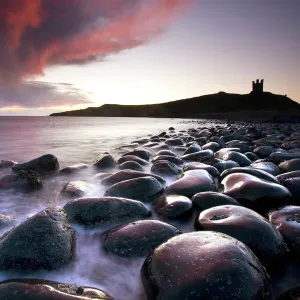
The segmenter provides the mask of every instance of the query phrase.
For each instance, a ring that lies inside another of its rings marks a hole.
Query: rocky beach
[[[156,129],[125,144],[120,143],[111,153],[105,151],[91,163],[79,161],[68,166],[55,155],[46,153],[31,160],[17,162],[3,157],[0,164],[1,229],[0,250],[0,299],[20,300],[125,299],[149,300],[214,299],[262,299],[267,300],[300,299],[299,228],[300,202],[300,128],[299,124],[280,123],[208,121],[204,120],[184,120],[171,127]]]

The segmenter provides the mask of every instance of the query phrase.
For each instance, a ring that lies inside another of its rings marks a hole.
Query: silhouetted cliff
[[[229,94],[224,92],[220,92],[216,94],[207,95],[181,100],[158,104],[144,105],[126,105],[108,104],[98,107],[90,107],[86,109],[70,111],[52,114],[51,116],[90,116],[113,117],[155,117],[178,118],[194,118],[212,115],[220,115],[225,118],[227,114],[242,112],[247,115],[247,112],[260,112],[265,111],[270,113],[275,116],[276,114],[280,115],[285,113],[290,114],[300,114],[300,105],[296,102],[287,97],[280,95],[276,95],[268,92],[258,93],[251,92],[250,94],[241,95],[239,94]]]

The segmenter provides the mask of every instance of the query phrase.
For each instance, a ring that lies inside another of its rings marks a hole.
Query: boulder
[[[169,224],[160,221],[152,220],[142,220],[123,225],[118,226],[103,233],[102,238],[103,248],[108,252],[120,256],[130,257],[131,256],[144,256],[149,254],[158,246],[172,237],[181,234],[181,231],[177,228]]]
[[[0,239],[0,270],[24,270],[47,269],[56,269],[71,262],[75,256],[76,237],[75,232],[70,225],[66,214],[64,210],[57,207],[53,207],[44,210],[33,216],[4,234]]]
[[[52,173],[56,172],[59,168],[59,164],[57,159],[54,155],[50,154],[47,154],[32,160],[28,162],[16,164],[11,169],[15,172],[19,172],[20,170],[29,171],[34,171],[41,175],[51,174]]]
[[[100,198],[82,198],[73,200],[67,203],[64,208],[70,220],[77,223],[85,225],[95,225],[118,222],[123,221],[128,221],[143,218],[149,217],[151,214],[151,212],[142,202],[134,200],[124,198],[112,197],[104,197]]]
[[[77,164],[75,164],[64,168],[59,171],[59,174],[74,174],[80,172],[80,171],[88,168],[89,166],[87,164],[79,163]]]
[[[217,187],[213,179],[207,171],[203,170],[191,170],[183,173],[180,179],[177,180],[169,185],[166,190],[166,194],[170,195],[175,194],[185,196],[190,198],[196,194],[200,192],[211,191],[215,191]]]
[[[188,198],[184,196],[178,195],[163,195],[163,196],[156,200],[153,205],[154,205],[156,212],[160,215],[167,218],[176,220],[179,219],[185,219],[185,218],[190,216],[192,211],[192,201]]]
[[[210,165],[198,162],[192,162],[188,163],[184,166],[183,171],[195,170],[199,169],[200,170],[206,170],[210,175],[214,177],[218,177],[220,174],[218,170],[214,167]]]
[[[258,212],[263,214],[267,212],[272,209],[276,209],[288,203],[291,198],[291,194],[288,189],[278,184],[269,181],[263,180],[255,176],[249,174],[241,173],[235,173],[227,176],[223,179],[221,183],[224,187],[224,194],[233,198],[243,205]]]
[[[118,168],[121,170],[133,170],[143,172],[144,170],[142,166],[138,163],[134,161],[127,161],[118,166]]]
[[[137,200],[144,202],[153,200],[162,193],[164,189],[160,182],[156,178],[149,176],[143,177],[131,179],[120,182],[113,185],[105,192],[104,196],[120,197],[132,199]]]
[[[94,163],[94,167],[100,170],[105,170],[113,168],[116,166],[116,162],[112,155],[111,155],[108,153],[104,153],[99,159],[99,160]]]
[[[67,284],[50,281],[41,279],[13,279],[9,280],[0,282],[0,300],[76,300],[87,300],[91,299],[100,300],[114,300],[111,296],[104,292],[98,289],[91,287],[79,286],[71,284]]]
[[[66,184],[63,188],[60,194],[61,196],[69,198],[76,198],[83,197],[89,190],[89,186],[86,182],[77,180],[78,181],[72,181]]]
[[[196,229],[203,230],[214,231],[223,233],[233,237],[247,245],[255,254],[262,263],[269,271],[275,268],[278,268],[278,265],[283,265],[289,252],[285,243],[281,235],[277,229],[264,218],[257,213],[247,208],[233,205],[222,205],[205,210],[202,212],[196,221]]]
[[[148,256],[142,267],[142,279],[148,300],[178,300],[187,299],[191,300],[204,299],[241,300],[267,300],[272,299],[269,278],[265,270],[251,250],[246,245],[227,235],[215,232],[206,231],[202,232],[188,233],[173,237],[166,242],[156,248],[152,254]]]
[[[165,160],[159,160],[153,164],[151,168],[151,172],[157,175],[164,176],[176,176],[181,173],[181,169],[175,164],[169,161]]]

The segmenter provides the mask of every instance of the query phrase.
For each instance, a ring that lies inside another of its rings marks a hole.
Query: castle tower
[[[262,79],[260,83],[259,79],[257,79],[255,83],[255,81],[252,81],[252,91],[256,93],[262,93],[263,91],[264,79]]]

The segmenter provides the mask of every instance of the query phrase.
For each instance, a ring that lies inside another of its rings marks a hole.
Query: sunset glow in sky
[[[299,19],[300,7],[300,0],[113,0],[29,0],[0,0],[0,115],[46,115],[55,112],[101,105],[105,103],[136,104],[157,103],[224,91],[235,93],[248,93],[251,89],[251,81],[257,78],[265,78],[265,90],[278,94],[286,94],[292,99],[300,102],[300,23]]]

